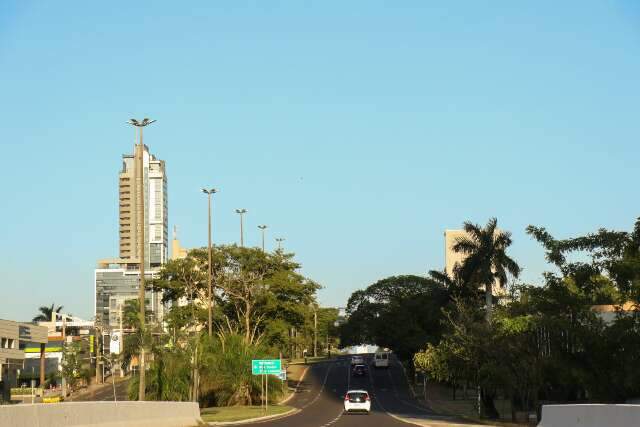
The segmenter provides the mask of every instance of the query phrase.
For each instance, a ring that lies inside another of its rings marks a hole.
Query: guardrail
[[[73,402],[53,404],[24,404],[0,406],[0,426],[15,427],[56,427],[60,426],[77,427],[115,427],[194,427],[202,424],[198,404],[193,402],[137,402],[126,401],[122,402]]]
[[[542,410],[542,419],[537,427],[621,427],[640,426],[640,405],[624,404],[583,404],[579,405],[543,405]]]

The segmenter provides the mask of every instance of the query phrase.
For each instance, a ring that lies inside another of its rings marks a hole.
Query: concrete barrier
[[[202,424],[198,404],[191,402],[142,402],[125,401],[121,402],[72,402],[53,404],[32,404],[4,405],[0,406],[0,426],[5,427],[90,427],[193,427]]]
[[[542,419],[537,427],[621,427],[640,426],[640,405],[620,404],[616,405],[612,404],[585,404],[581,405],[544,405],[542,408]]]

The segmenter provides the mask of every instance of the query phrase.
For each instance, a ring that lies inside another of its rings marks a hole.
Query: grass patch
[[[268,412],[265,414],[263,410],[260,406],[243,406],[221,407],[203,408],[201,411],[201,418],[206,422],[220,422],[237,421],[260,417],[267,415],[276,415],[284,413],[292,409],[290,406],[282,406],[272,405],[268,407]]]

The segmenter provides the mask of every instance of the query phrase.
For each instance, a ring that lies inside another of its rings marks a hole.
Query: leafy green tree
[[[354,292],[349,299],[347,306],[348,321],[340,327],[340,339],[343,346],[355,345],[369,343],[392,349],[402,358],[407,359],[427,342],[437,342],[442,332],[442,317],[441,308],[449,302],[449,294],[447,289],[431,279],[418,276],[406,275],[408,276],[394,276],[378,281],[365,289]]]
[[[62,365],[62,374],[71,388],[74,389],[80,379],[82,378],[83,374],[81,355],[81,347],[79,342],[74,342],[64,346],[63,350]]]
[[[492,217],[484,228],[470,222],[465,222],[463,227],[467,236],[458,238],[452,247],[453,251],[464,254],[465,258],[458,267],[458,273],[463,281],[485,286],[486,309],[485,314],[487,323],[490,323],[493,309],[492,287],[496,280],[501,288],[506,286],[508,273],[517,278],[520,272],[520,266],[505,252],[512,243],[510,232],[503,232],[497,228],[497,219]]]
[[[41,321],[50,322],[54,313],[60,313],[64,306],[55,307],[55,304],[51,304],[51,306],[42,306],[38,309],[40,313],[31,320],[34,322],[39,322]]]

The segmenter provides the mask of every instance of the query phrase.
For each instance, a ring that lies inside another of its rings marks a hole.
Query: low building
[[[29,344],[38,346],[40,350],[38,357],[38,369],[40,382],[43,383],[45,374],[45,347],[48,341],[47,334],[47,328],[29,323],[24,323],[7,320],[0,320],[0,391],[4,400],[8,400],[10,396],[10,389],[17,386],[17,381],[20,374],[24,367],[25,354],[24,349]]]
[[[608,326],[614,323],[618,317],[630,316],[640,309],[634,302],[629,302],[619,305],[595,305],[590,308],[596,315],[599,318]]]

